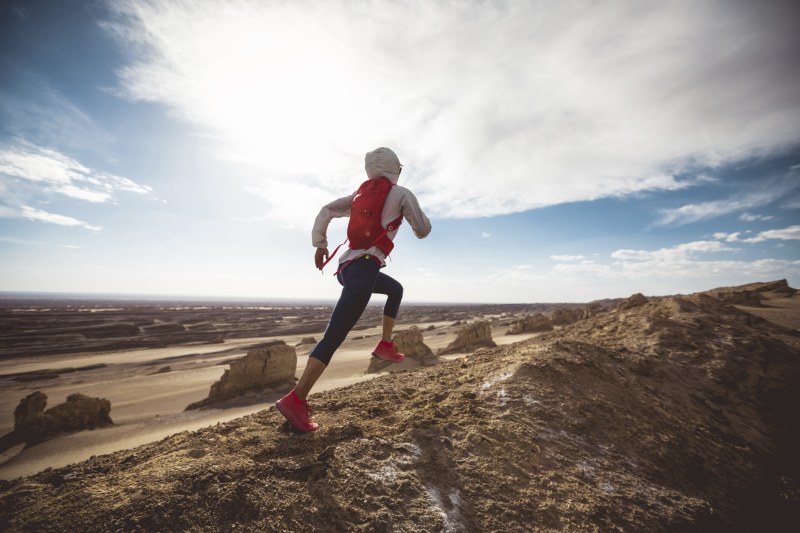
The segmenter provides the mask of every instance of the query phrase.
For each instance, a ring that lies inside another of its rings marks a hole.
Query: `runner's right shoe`
[[[307,401],[301,400],[294,389],[275,403],[278,410],[294,427],[303,432],[308,432],[317,430],[319,426],[310,420],[310,408]]]
[[[405,355],[399,352],[394,342],[380,340],[372,353],[372,355],[381,359],[394,363],[399,363],[404,361]]]

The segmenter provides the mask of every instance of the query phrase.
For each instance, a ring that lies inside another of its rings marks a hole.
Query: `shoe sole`
[[[291,414],[290,412],[284,410],[282,404],[279,400],[275,405],[279,412],[297,429],[302,432],[310,432],[315,431],[319,427],[313,428],[309,428],[304,425],[298,423]]]
[[[400,363],[404,361],[405,357],[401,358],[403,359],[395,360],[389,359],[380,355],[373,351],[372,356],[382,360],[385,361],[393,363]]]

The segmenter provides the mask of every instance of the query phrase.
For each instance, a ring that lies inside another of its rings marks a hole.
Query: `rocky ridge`
[[[800,338],[796,329],[784,328],[724,303],[707,293],[652,300],[635,307],[604,313],[526,341],[502,347],[482,349],[462,359],[388,376],[312,396],[319,432],[298,436],[272,408],[216,427],[174,435],[159,442],[0,485],[0,529],[11,531],[228,530],[263,531],[308,530],[388,531],[640,531],[783,530],[800,520],[800,424],[794,408],[800,403]]]

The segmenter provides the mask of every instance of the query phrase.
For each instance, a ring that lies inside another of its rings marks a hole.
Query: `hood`
[[[391,149],[384,147],[380,147],[366,154],[365,159],[365,169],[368,176],[371,179],[382,177],[388,178],[393,184],[397,183],[402,166],[397,156]]]

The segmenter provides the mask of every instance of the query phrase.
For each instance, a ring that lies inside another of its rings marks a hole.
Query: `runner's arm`
[[[432,228],[431,223],[429,219],[422,210],[416,197],[410,191],[406,190],[406,194],[404,194],[401,200],[401,212],[412,228],[416,236],[421,239],[427,237]]]
[[[353,195],[340,198],[324,206],[320,211],[315,220],[312,231],[312,245],[317,248],[328,248],[327,233],[327,229],[332,219],[342,217],[349,216]]]

